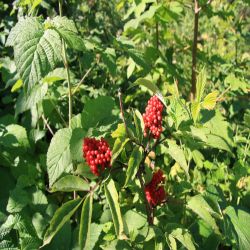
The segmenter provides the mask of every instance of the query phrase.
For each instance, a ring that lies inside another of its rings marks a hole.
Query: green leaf
[[[86,135],[86,133],[83,129],[79,128],[77,128],[72,131],[72,136],[70,140],[70,150],[72,159],[78,162],[83,162],[83,154],[82,150],[83,140]]]
[[[160,92],[160,91],[156,85],[151,82],[151,81],[144,78],[140,78],[138,79],[134,82],[134,83],[130,85],[128,89],[132,88],[139,85],[145,86],[145,87],[154,93],[156,93]]]
[[[117,68],[116,63],[116,54],[114,49],[112,48],[107,48],[102,54],[102,58],[104,63],[107,67],[110,73],[113,77],[116,76],[116,72]]]
[[[22,79],[18,79],[12,87],[11,90],[12,93],[17,91],[18,90],[22,87],[23,83]]]
[[[113,98],[105,96],[101,96],[97,98],[92,100],[87,101],[85,105],[84,110],[82,114],[82,122],[83,128],[87,130],[87,129],[92,128],[98,125],[99,126],[103,124],[103,123],[107,123],[112,116],[112,110],[114,107],[114,103],[115,105]]]
[[[10,194],[6,210],[10,213],[15,213],[19,212],[29,203],[30,199],[30,198],[27,192],[19,188],[16,188],[10,192]]]
[[[125,186],[127,186],[131,180],[132,182],[139,168],[139,166],[143,158],[143,151],[141,147],[137,146],[135,146],[133,150],[129,159],[128,166],[126,173],[126,177]]]
[[[90,239],[91,220],[92,216],[93,197],[91,193],[90,195],[87,196],[83,204],[81,216],[80,226],[79,235],[79,241],[80,249],[87,249],[85,250],[91,249],[89,245],[91,244]]]
[[[216,91],[212,91],[214,92],[209,93],[204,99],[202,103],[202,107],[209,110],[215,109],[214,108],[216,104],[218,92]]]
[[[194,244],[192,238],[191,234],[188,231],[188,230],[181,228],[175,228],[170,234],[169,236],[172,236],[168,239],[171,241],[171,237],[172,237],[178,240],[186,249],[190,250],[194,250],[196,249]]]
[[[122,138],[126,137],[126,131],[124,123],[120,123],[120,125],[119,123],[116,130],[112,132],[111,136],[113,137],[111,138]]]
[[[25,18],[21,18],[18,22],[12,29],[9,35],[6,45],[14,47],[14,56],[17,70],[21,77],[24,83],[28,90],[30,90],[34,84],[38,83],[42,77],[43,77],[51,71],[61,59],[61,41],[59,36],[57,32],[50,29],[44,30],[44,27],[40,19],[35,17],[27,17]]]
[[[132,88],[136,86],[141,85],[145,87],[155,94],[159,99],[165,106],[166,107],[167,107],[166,103],[160,91],[157,86],[150,81],[150,80],[144,78],[141,78],[137,79],[133,84],[132,83],[128,89]]]
[[[250,230],[249,232],[250,224],[250,213],[244,210],[235,208],[231,206],[228,206],[225,210],[226,215],[228,215],[231,222],[237,234],[238,249],[243,250],[249,250],[250,248]]]
[[[2,136],[0,136],[0,145],[1,145],[8,148],[15,149],[19,149],[22,151],[27,151],[27,150],[30,146],[30,144],[28,138],[27,133],[25,128],[19,125],[15,124],[11,124],[6,127]]]
[[[25,93],[24,91],[19,95],[17,100],[16,103],[16,107],[15,114],[17,115],[24,112],[25,111],[30,109],[33,107],[44,98],[46,94],[48,89],[48,85],[46,84],[40,84],[32,87],[29,94]]]
[[[86,181],[81,178],[77,176],[72,175],[68,175],[61,178],[56,182],[55,182],[51,188],[51,192],[55,192],[59,191],[63,192],[82,191],[88,191],[89,189],[89,185]]]
[[[203,195],[196,195],[189,200],[187,206],[189,208],[200,217],[213,229],[215,233],[219,235],[220,234],[219,229],[214,218],[210,215],[214,213],[215,213],[202,196]]]
[[[194,122],[195,124],[196,122],[198,117],[201,109],[201,104],[198,102],[193,102],[191,105],[191,111]]]
[[[118,198],[118,194],[113,180],[111,178],[107,185],[105,182],[104,188],[106,197],[106,198],[108,202],[111,212],[114,225],[116,233],[119,239],[120,238],[123,236],[124,228],[122,217],[119,204]]]
[[[50,243],[52,239],[56,234],[71,217],[76,211],[81,204],[83,200],[81,198],[77,198],[79,199],[72,200],[65,203],[58,209],[56,211],[52,219],[51,219],[49,227],[46,232],[44,238],[43,246],[48,244]]]
[[[170,156],[176,161],[185,172],[186,175],[189,180],[189,170],[184,153],[182,149],[174,142],[172,141],[168,141],[168,147],[169,145],[168,151],[167,151]]]
[[[128,65],[129,64],[127,68],[127,77],[129,80],[130,77],[133,73],[135,69],[136,64],[135,63],[131,57],[128,61]]]
[[[120,138],[117,138],[115,141],[112,151],[111,165],[113,165],[113,164],[122,151],[126,144],[129,140],[128,138],[124,139]]]
[[[134,113],[133,118],[134,116],[134,121],[136,129],[136,134],[138,139],[139,138],[140,143],[143,139],[144,127],[144,123],[143,118],[140,112],[136,109],[135,109],[133,113]]]
[[[49,183],[51,187],[54,183],[64,172],[69,173],[72,168],[72,164],[70,150],[70,141],[72,133],[70,129],[66,128],[58,131],[57,132],[52,139],[47,153],[47,168],[49,179]]]
[[[230,85],[232,91],[235,91],[241,89],[243,90],[243,92],[247,93],[247,84],[246,82],[241,80],[238,78],[233,74],[230,74],[226,77],[225,82],[226,85]]]
[[[201,101],[203,97],[205,89],[205,87],[207,80],[207,75],[205,67],[200,71],[200,72],[198,76],[197,75],[196,91],[196,103],[201,103]]]
[[[66,17],[57,16],[52,19],[52,25],[53,27],[59,34],[64,40],[67,44],[70,47],[77,50],[81,51],[85,49],[84,41],[83,40],[78,34],[78,32],[74,23],[74,22]]]

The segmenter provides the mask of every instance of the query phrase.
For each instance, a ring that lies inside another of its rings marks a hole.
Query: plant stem
[[[68,112],[69,128],[71,127],[72,111],[72,91],[70,77],[69,66],[67,58],[66,49],[66,45],[64,40],[62,38],[62,51],[63,61],[66,71],[67,76],[68,92]],[[59,0],[59,13],[61,17],[62,15],[62,0]]]
[[[42,116],[41,116],[45,125],[48,129],[52,136],[54,136],[54,133],[49,124],[47,120],[42,113]]]
[[[193,100],[194,100],[196,92],[196,72],[197,54],[197,41],[198,33],[199,15],[199,8],[198,1],[196,0],[194,0],[194,29],[193,38],[192,55],[192,69],[191,84],[191,88],[190,99]]]
[[[70,76],[68,60],[67,61],[66,46],[65,42],[62,38],[62,51],[63,61],[66,71],[67,76],[68,90],[68,124],[69,128],[71,128],[72,110],[72,94],[71,85]],[[59,13],[61,17],[62,15],[62,0],[59,0]],[[76,199],[77,197],[76,191],[73,191],[73,199]]]

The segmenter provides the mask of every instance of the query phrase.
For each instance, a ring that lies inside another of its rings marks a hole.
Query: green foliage
[[[137,250],[184,249],[234,249],[245,250],[250,249],[249,235],[250,219],[250,164],[249,61],[249,48],[250,10],[249,1],[197,1],[200,8],[196,55],[192,51],[195,44],[194,29],[194,1],[133,0],[105,1],[60,1],[18,0],[8,4],[0,0],[0,83],[0,191],[0,249],[42,249],[46,250],[91,249],[133,249]],[[111,164],[97,176],[93,174],[83,155],[83,141],[86,137],[106,140],[112,152]],[[158,140],[144,134],[144,115],[148,99],[155,94],[164,105],[162,116],[162,133]],[[159,169],[164,173],[164,181],[160,185],[165,189],[166,196],[160,205],[152,206],[148,203],[145,188]],[[196,92],[192,101],[190,95],[193,83],[191,73],[193,69],[195,73]]]

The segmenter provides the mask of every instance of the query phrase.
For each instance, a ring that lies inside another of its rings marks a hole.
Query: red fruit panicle
[[[155,207],[160,204],[164,201],[166,200],[166,193],[163,186],[165,178],[163,175],[163,171],[159,170],[158,171],[154,173],[151,181],[145,186],[145,190],[146,198],[149,203],[152,207]]]
[[[102,171],[106,168],[112,166],[110,165],[111,157],[112,153],[108,144],[102,137],[101,140],[97,140],[94,138],[84,138],[83,147],[83,156],[85,159],[91,170],[91,172],[97,176],[99,176]]]
[[[144,124],[145,124],[144,134],[145,138],[148,134],[148,131],[150,131],[150,133],[153,137],[153,138],[157,139],[160,137],[162,130],[162,117],[163,105],[156,95],[154,96],[149,99],[146,109],[146,111],[143,115]]]

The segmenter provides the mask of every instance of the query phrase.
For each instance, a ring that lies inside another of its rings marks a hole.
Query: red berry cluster
[[[83,155],[93,174],[97,175],[95,176],[100,176],[100,171],[102,171],[107,167],[111,167],[110,162],[112,153],[108,144],[102,137],[101,140],[97,140],[94,138],[84,138],[83,149]]]
[[[154,96],[149,99],[146,109],[146,111],[143,115],[144,125],[145,123],[144,136],[146,137],[148,133],[148,129],[154,138],[157,139],[160,137],[162,130],[162,117],[163,105],[156,95]]]
[[[151,181],[145,186],[145,190],[146,198],[151,206],[154,207],[162,203],[166,198],[166,193],[163,186],[161,184],[165,183],[164,182],[165,178],[163,175],[163,171],[159,170],[158,171],[154,173]]]

